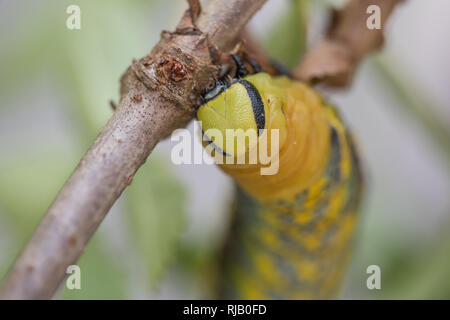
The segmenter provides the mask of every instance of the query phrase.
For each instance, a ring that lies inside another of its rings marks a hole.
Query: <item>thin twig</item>
[[[186,12],[174,33],[163,32],[160,40],[149,55],[133,63],[122,78],[121,99],[115,113],[81,161],[58,195],[30,240],[8,275],[0,292],[0,299],[44,299],[51,298],[64,278],[67,266],[74,264],[82,253],[87,243],[115,201],[131,182],[136,171],[144,163],[156,144],[175,129],[185,125],[192,117],[202,89],[208,85],[218,73],[217,61],[219,50],[226,50],[234,45],[235,38],[250,18],[263,4],[266,0],[214,0],[202,13],[198,1],[191,0],[192,11]]]
[[[293,70],[293,76],[298,79],[306,82],[313,83],[321,82],[331,86],[340,87],[347,86],[350,82],[355,70],[359,63],[365,56],[381,47],[383,43],[383,34],[386,24],[388,18],[397,4],[404,0],[380,0],[376,1],[368,0],[351,0],[343,9],[335,12],[333,18],[333,22],[330,26],[327,36],[318,44],[306,53],[304,57],[297,67]],[[366,24],[368,16],[367,9],[372,4],[379,5],[381,13],[381,29],[369,29]]]

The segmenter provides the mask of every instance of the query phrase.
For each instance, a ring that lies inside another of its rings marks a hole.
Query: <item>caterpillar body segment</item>
[[[223,157],[237,157],[244,153],[248,158],[248,153],[262,145],[275,128],[278,133],[278,147],[270,157],[278,162],[278,172],[270,175],[261,175],[261,169],[269,165],[260,161],[252,164],[220,164],[221,169],[235,179],[238,188],[234,219],[223,255],[220,284],[221,297],[247,299],[312,299],[335,298],[350,256],[363,184],[358,158],[350,135],[346,130],[335,109],[325,103],[319,94],[305,84],[283,77],[273,77],[265,73],[257,73],[232,82],[198,109],[197,117],[202,123],[202,131],[214,128],[224,133],[228,129],[267,129],[268,135],[259,135],[255,141],[241,141],[242,146],[227,148],[226,138],[222,141],[211,139],[210,143],[223,152]]]

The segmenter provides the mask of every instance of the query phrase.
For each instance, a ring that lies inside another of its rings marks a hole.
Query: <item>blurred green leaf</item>
[[[269,31],[268,35],[264,41],[264,47],[276,60],[281,62],[290,68],[294,67],[305,50],[306,46],[307,16],[309,0],[291,0],[289,9],[283,13],[274,27]]]
[[[19,252],[29,238],[59,189],[70,174],[77,161],[77,155],[65,152],[58,152],[58,150],[42,148],[36,151],[28,150],[27,152],[5,155],[0,158],[0,206],[3,220],[11,235],[8,247],[2,254],[8,263],[0,265],[0,280],[7,271],[14,258]]]
[[[5,33],[0,50],[0,68],[2,71],[2,76],[0,76],[0,96],[7,94],[16,93],[26,87],[30,80],[36,77],[37,72],[42,72],[45,67],[45,62],[52,59],[57,55],[57,51],[52,50],[52,44],[54,40],[51,35],[54,28],[52,12],[48,5],[41,5],[37,3],[28,3],[28,5],[18,5],[18,9],[23,7],[23,10],[14,23],[14,32]],[[0,103],[0,107],[5,107],[6,105]]]
[[[81,275],[81,290],[68,290],[64,282],[61,291],[58,295],[58,298],[63,299],[126,299],[126,284],[127,276],[114,262],[110,255],[106,254],[104,248],[102,247],[98,238],[95,235],[86,248],[81,258],[76,264],[80,267]]]
[[[151,160],[141,168],[136,175],[132,184],[129,188],[126,193],[127,216],[129,217],[131,233],[138,249],[146,266],[149,281],[153,286],[167,266],[169,261],[173,258],[176,252],[176,247],[181,231],[183,224],[185,201],[185,196],[183,187],[162,162],[151,156]]]
[[[403,263],[399,269],[398,278],[392,281],[391,290],[383,292],[382,298],[393,299],[450,299],[450,278],[447,273],[450,269],[450,238],[447,232],[441,232],[438,236],[419,248]]]
[[[383,205],[373,203],[361,213],[361,221],[356,236],[354,257],[352,258],[350,267],[347,273],[349,277],[344,298],[351,299],[377,299],[382,298],[385,293],[391,293],[396,289],[404,274],[403,270],[411,261],[411,257],[416,254],[417,246],[414,247],[415,239],[411,238],[410,234],[401,228],[391,226],[385,221],[378,219],[377,214],[385,209]],[[369,275],[366,272],[367,267],[371,265],[378,265],[382,271],[382,290],[369,290],[366,285],[366,281]]]
[[[68,177],[76,164],[78,160],[76,153],[59,152],[56,150],[46,150],[43,148],[35,151],[30,151],[20,154],[12,154],[8,157],[0,158],[0,205],[5,212],[5,216],[9,222],[13,223],[15,227],[27,236],[29,235],[45,212],[59,189]]]

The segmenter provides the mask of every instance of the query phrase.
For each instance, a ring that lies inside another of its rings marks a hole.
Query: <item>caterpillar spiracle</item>
[[[225,133],[225,129],[279,129],[278,173],[271,175],[261,175],[260,169],[265,166],[259,161],[254,164],[219,164],[220,168],[234,179],[238,187],[234,218],[228,240],[224,250],[220,273],[219,290],[221,298],[256,299],[324,299],[336,297],[351,254],[363,185],[358,157],[351,137],[334,107],[328,105],[316,91],[307,85],[284,76],[272,76],[263,72],[245,76],[216,89],[197,110],[197,117],[204,133],[207,129],[215,128]],[[237,157],[236,150],[228,150],[225,143],[212,140],[215,152],[221,151],[224,157]],[[247,143],[245,153],[253,147]],[[258,136],[257,144],[261,142],[262,136]]]

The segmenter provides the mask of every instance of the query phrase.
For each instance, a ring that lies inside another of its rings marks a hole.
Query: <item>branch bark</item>
[[[327,36],[318,44],[305,54],[302,60],[293,72],[293,76],[299,80],[314,84],[320,82],[324,83],[330,86],[339,87],[347,86],[351,81],[353,74],[359,63],[365,56],[381,47],[383,43],[383,34],[386,24],[388,18],[397,4],[404,0],[379,0],[375,2],[371,0],[352,0],[341,10],[334,12],[333,20],[329,28]],[[381,29],[367,29],[366,22],[369,15],[366,11],[368,7],[373,4],[380,6],[381,16]]]
[[[217,63],[221,50],[227,50],[234,45],[235,39],[250,18],[263,4],[266,0],[213,0],[202,13],[197,0],[189,0],[191,9],[186,12],[174,33],[163,31],[159,42],[148,55],[133,63],[121,79],[121,98],[118,108],[59,193],[22,253],[9,273],[0,292],[0,299],[47,299],[52,297],[65,276],[67,266],[74,264],[82,253],[87,243],[113,204],[131,182],[136,171],[144,163],[156,144],[175,129],[186,125],[193,116],[203,88],[213,81],[219,70]]]

